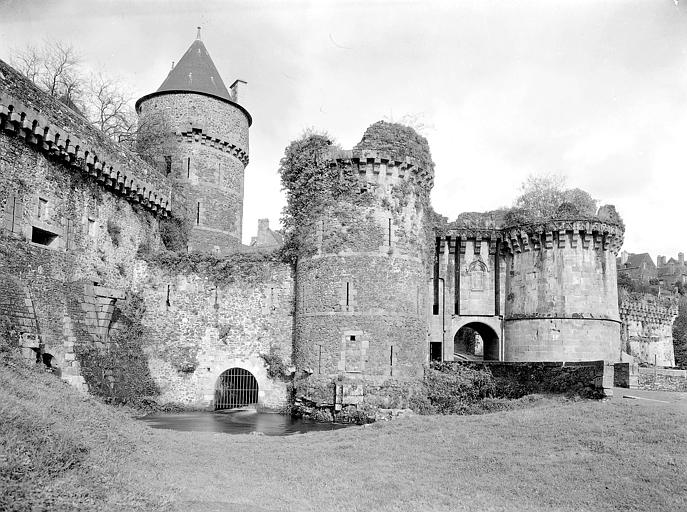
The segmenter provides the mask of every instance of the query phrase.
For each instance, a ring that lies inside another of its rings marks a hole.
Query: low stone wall
[[[613,365],[609,365],[602,361],[564,362],[508,362],[486,361],[482,362],[466,361],[453,361],[434,366],[438,370],[446,372],[459,372],[461,368],[486,369],[491,370],[496,386],[496,396],[506,398],[518,398],[528,394],[542,393],[578,394],[585,397],[594,397],[611,396],[613,384]]]
[[[678,370],[659,368],[638,368],[638,389],[687,392],[687,370]]]
[[[304,374],[297,377],[293,383],[293,415],[312,418],[321,421],[335,421],[364,423],[375,419],[386,419],[400,415],[410,407],[414,399],[423,395],[424,391],[422,381],[377,377],[370,377],[363,379],[335,378]]]

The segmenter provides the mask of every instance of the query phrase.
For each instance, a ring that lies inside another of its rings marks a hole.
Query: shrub
[[[190,228],[186,222],[176,217],[168,217],[160,220],[159,226],[161,239],[165,247],[169,251],[182,252],[186,252],[189,240]]]
[[[286,380],[290,378],[291,374],[287,365],[279,355],[273,352],[266,354],[259,354],[265,363],[267,370],[267,374],[270,379]]]
[[[427,387],[427,396],[431,404],[438,412],[446,414],[464,414],[469,412],[470,406],[481,399],[493,396],[496,389],[492,373],[487,369],[475,369],[464,367],[456,367],[450,372],[445,372],[438,368],[430,368],[425,373],[425,383]]]
[[[112,219],[108,219],[107,224],[107,231],[111,239],[114,246],[119,246],[121,239],[121,234],[122,230],[120,226],[113,221]]]

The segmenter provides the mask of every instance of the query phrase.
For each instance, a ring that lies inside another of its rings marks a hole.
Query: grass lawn
[[[0,509],[39,510],[42,502],[47,510],[163,510],[215,511],[328,510],[481,510],[526,511],[549,510],[687,510],[687,408],[620,398],[604,401],[567,401],[549,398],[533,408],[475,416],[416,417],[341,430],[277,437],[154,430],[69,388],[49,375],[37,375],[27,369],[0,367]]]

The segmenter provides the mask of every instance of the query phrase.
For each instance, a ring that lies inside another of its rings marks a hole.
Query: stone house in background
[[[671,257],[667,262],[666,260],[666,256],[657,256],[657,275],[658,279],[663,280],[663,287],[668,288],[674,288],[678,283],[687,284],[687,266],[685,265],[684,254],[685,253],[679,252],[677,260]]]
[[[627,275],[633,280],[643,284],[649,284],[649,282],[657,277],[657,268],[652,259],[649,253],[629,253],[623,250],[621,254],[617,259],[617,268],[618,272]]]

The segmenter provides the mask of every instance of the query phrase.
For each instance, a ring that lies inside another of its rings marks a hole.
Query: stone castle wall
[[[671,296],[661,298],[647,294],[628,293],[622,297],[620,304],[620,317],[623,323],[621,334],[623,349],[627,354],[635,358],[635,362],[654,364],[661,366],[674,366],[675,362],[672,331],[673,323],[677,317],[678,311],[677,301]]]
[[[17,137],[27,143],[34,151],[77,171],[83,176],[92,178],[101,190],[108,190],[130,203],[157,214],[166,215],[171,211],[171,183],[156,170],[144,163],[138,156],[113,142],[101,132],[93,128],[84,117],[43,92],[27,79],[0,60],[0,130],[11,137]],[[16,188],[21,182],[14,182]]]
[[[172,140],[169,170],[183,203],[179,208],[178,215],[184,217],[192,229],[189,245],[190,251],[212,252],[224,254],[230,253],[241,244],[243,201],[244,171],[248,161],[248,131],[250,120],[244,111],[237,106],[206,95],[187,93],[163,93],[147,97],[138,105],[141,119],[165,120]]]
[[[285,405],[286,383],[269,375],[262,353],[290,365],[293,287],[290,267],[267,258],[254,266],[258,275],[238,275],[214,285],[202,271],[192,272],[154,263],[154,255],[162,250],[158,220],[170,213],[172,183],[167,177],[103,136],[76,113],[43,93],[0,61],[0,318],[17,343],[30,358],[40,353],[66,381],[106,396],[127,392],[156,395],[159,400],[207,406],[212,402],[214,387],[221,372],[235,366],[252,371],[260,386],[259,403],[268,406]],[[227,188],[238,188],[247,156],[242,151],[212,148],[220,143],[201,134],[190,138],[183,134],[181,145],[198,146],[191,153],[209,159],[216,154],[229,163],[223,178]],[[124,331],[133,336],[136,330],[135,345],[119,346]],[[124,317],[134,303],[141,318]],[[247,152],[247,139],[238,140]]]
[[[262,354],[277,357],[288,367],[291,363],[293,308],[293,278],[290,265],[269,261],[255,262],[249,276],[226,282],[220,282],[211,276],[195,273],[181,273],[167,265],[138,262],[135,272],[137,280],[134,286],[143,296],[146,306],[143,322],[151,335],[144,348],[153,378],[160,388],[160,400],[205,407],[211,406],[217,382],[221,373],[231,368],[242,368],[251,372],[258,382],[260,406],[281,407],[287,402],[286,383],[282,380],[269,378]]]

